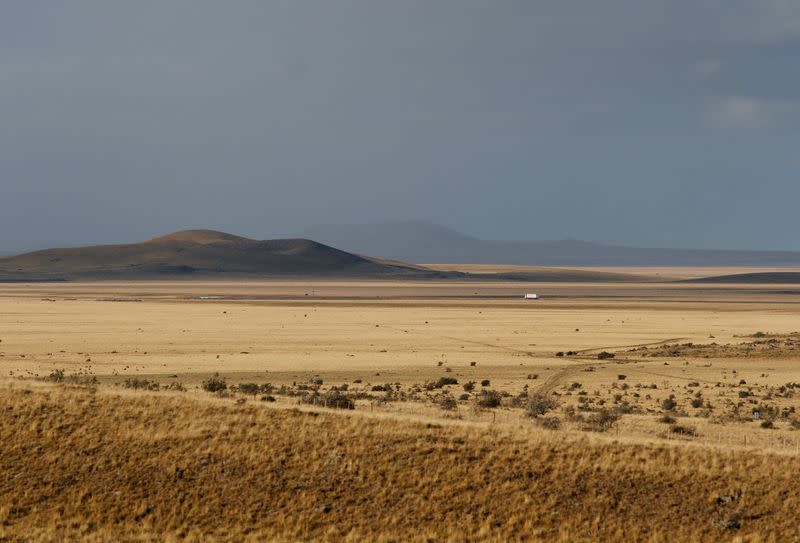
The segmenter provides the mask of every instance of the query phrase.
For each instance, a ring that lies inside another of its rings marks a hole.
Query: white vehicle
[[[529,300],[534,300],[539,299],[539,298],[538,294],[534,293],[527,293],[526,295],[525,293],[524,299]]]

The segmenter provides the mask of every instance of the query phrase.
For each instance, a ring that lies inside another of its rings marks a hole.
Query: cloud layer
[[[185,227],[213,227],[262,238],[294,233],[314,224],[424,218],[485,238],[580,238],[637,245],[799,249],[797,128],[800,117],[800,3],[788,0],[690,0],[545,2],[459,0],[390,2],[374,1],[144,0],[126,3],[80,0],[68,3],[9,0],[0,7],[0,249],[138,239]]]

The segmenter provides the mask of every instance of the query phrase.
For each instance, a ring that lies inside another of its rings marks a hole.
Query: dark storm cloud
[[[65,3],[22,0],[3,2],[0,15],[0,250],[68,243],[134,240],[185,227],[212,227],[263,238],[301,231],[311,224],[426,218],[481,237],[531,239],[573,237],[628,244],[800,249],[796,203],[800,195],[798,145],[800,107],[800,4],[787,0],[555,2],[441,0],[437,1],[77,1]]]

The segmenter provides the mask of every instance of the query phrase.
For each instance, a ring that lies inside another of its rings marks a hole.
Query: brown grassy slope
[[[18,383],[0,393],[0,540],[168,540],[185,538],[210,540],[435,541],[594,540],[715,541],[744,536],[750,540],[795,540],[800,534],[796,518],[800,497],[795,478],[800,462],[797,458],[738,454],[687,447],[640,446],[570,438],[542,432],[514,435],[497,431],[435,426],[327,413],[320,414],[268,409],[251,404],[237,406],[152,395],[120,397],[65,388],[22,390]]]

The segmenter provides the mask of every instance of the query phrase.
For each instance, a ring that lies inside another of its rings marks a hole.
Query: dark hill
[[[800,284],[800,272],[757,272],[753,273],[736,274],[707,277],[684,281],[694,283],[731,283],[754,284]]]
[[[364,277],[404,277],[415,278],[460,276],[464,274],[440,272],[396,262],[384,262],[346,252],[306,239],[289,239],[260,241],[209,230],[190,230],[155,238],[140,243],[41,250],[11,257],[0,258],[0,280],[58,280],[80,278],[130,278],[167,275],[204,275],[235,274],[259,276],[341,276]]]

